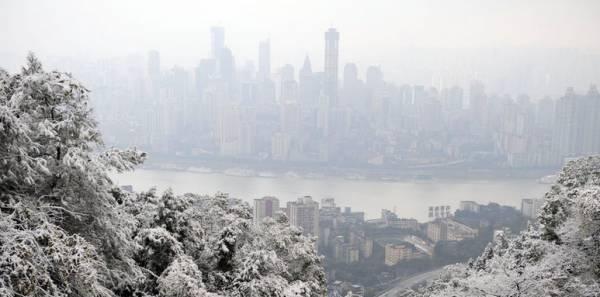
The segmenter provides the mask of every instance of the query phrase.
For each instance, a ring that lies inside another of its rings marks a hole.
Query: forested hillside
[[[88,98],[89,91],[69,74],[55,71],[47,72],[34,56],[30,55],[22,72],[12,75],[0,69],[0,296],[173,296],[323,296],[325,292],[325,277],[313,241],[301,235],[299,230],[287,225],[285,216],[257,227],[252,224],[251,209],[246,203],[218,194],[212,197],[191,194],[175,195],[170,191],[160,194],[151,189],[142,193],[129,193],[119,190],[108,177],[109,172],[131,170],[145,160],[146,154],[136,150],[120,150],[104,147],[90,108]]]
[[[467,264],[461,264],[449,267],[444,277],[425,288],[413,293],[412,296],[535,296],[600,296],[600,157],[587,157],[568,163],[562,171],[556,184],[552,186],[545,196],[545,204],[535,224],[514,238],[497,237],[481,256]]]

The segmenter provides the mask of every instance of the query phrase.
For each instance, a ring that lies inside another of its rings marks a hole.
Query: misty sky
[[[288,62],[299,66],[306,54],[310,55],[316,70],[322,69],[323,49],[323,32],[330,26],[336,27],[341,33],[340,62],[358,62],[363,69],[366,65],[391,63],[402,50],[408,48],[469,48],[514,47],[600,49],[600,1],[591,0],[529,1],[518,0],[486,1],[409,0],[355,1],[350,0],[318,1],[267,0],[261,1],[125,1],[114,0],[94,1],[66,1],[0,0],[0,54],[22,55],[31,50],[42,56],[119,56],[135,53],[145,53],[150,49],[160,50],[165,65],[194,66],[201,58],[209,56],[209,27],[217,24],[226,28],[226,45],[231,48],[239,66],[249,59],[256,60],[258,41],[269,37],[272,45],[273,69]]]

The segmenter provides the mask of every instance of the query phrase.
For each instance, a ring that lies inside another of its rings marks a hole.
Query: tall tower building
[[[224,47],[220,50],[216,61],[217,69],[217,73],[218,77],[222,79],[228,83],[231,83],[233,80],[235,69],[235,61],[232,53],[229,48]]]
[[[211,30],[211,52],[212,58],[217,59],[219,56],[219,54],[224,47],[225,34],[224,29],[223,27],[211,27],[210,32]]]
[[[338,75],[338,68],[339,46],[339,33],[334,28],[330,28],[325,34],[325,60],[324,71],[324,91],[325,95],[329,97],[331,102],[334,107],[337,103]]]
[[[202,59],[199,63],[195,70],[195,87],[197,95],[200,97],[204,96],[204,92],[206,88],[207,88],[212,77],[216,71],[216,61],[213,59]]]
[[[295,102],[296,101],[298,85],[295,80],[294,69],[293,65],[287,64],[280,69],[279,78],[279,103],[291,102]]]
[[[595,154],[600,153],[600,94],[594,84],[589,89],[585,99],[584,107],[585,121],[583,125],[583,153],[588,154]]]
[[[370,66],[367,68],[366,75],[366,81],[367,87],[371,88],[372,89],[379,89],[383,86],[384,82],[383,73],[380,67],[378,66]]]
[[[345,89],[349,89],[356,85],[356,84],[358,80],[358,70],[356,64],[352,63],[347,63],[344,67],[344,78],[343,85]]]
[[[302,67],[299,72],[299,91],[298,89],[299,101],[303,107],[313,107],[317,105],[320,90],[318,81],[313,73],[310,60],[308,56],[306,56]]]
[[[585,155],[596,154],[600,152],[600,121],[600,95],[595,86],[591,86],[586,96],[576,94],[572,88],[569,88],[564,96],[558,100],[556,104],[553,134],[553,148],[559,157],[575,157]]]
[[[156,78],[160,76],[160,56],[159,52],[155,50],[151,50],[148,54],[148,74],[151,79],[152,79]]]
[[[264,218],[269,217],[273,218],[280,209],[279,202],[278,198],[270,196],[266,196],[262,198],[254,200],[254,222],[257,224],[261,222]]]
[[[299,198],[294,202],[288,202],[287,206],[289,214],[289,218],[290,224],[297,227],[301,227],[304,235],[318,236],[319,226],[319,203],[313,200],[311,196],[306,196]]]
[[[583,149],[583,132],[584,128],[583,123],[585,107],[582,98],[574,92],[574,88],[568,88],[564,96],[557,100],[553,133],[553,147],[555,151],[560,159],[567,156],[577,156],[581,154]]]
[[[469,107],[470,115],[472,123],[471,127],[473,132],[478,135],[483,135],[487,134],[488,130],[488,109],[489,107],[488,98],[485,92],[485,87],[483,83],[479,81],[474,81],[470,83],[469,96]]]
[[[270,49],[270,40],[266,40],[259,43],[258,70],[258,80],[264,81],[270,79],[271,73]]]
[[[148,53],[148,76],[150,80],[151,84],[151,95],[154,99],[158,99],[160,84],[161,73],[160,56],[159,51],[153,50]]]

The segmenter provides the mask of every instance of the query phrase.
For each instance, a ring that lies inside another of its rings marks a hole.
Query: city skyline
[[[197,4],[179,2],[165,10],[160,3],[135,1],[84,5],[76,2],[52,2],[53,7],[62,8],[53,14],[46,14],[45,3],[38,5],[28,1],[0,3],[0,18],[9,24],[0,39],[3,48],[0,52],[0,62],[8,71],[16,71],[27,52],[32,51],[55,68],[71,68],[70,64],[90,64],[98,61],[142,57],[150,50],[160,51],[164,65],[193,69],[206,57],[212,57],[208,33],[213,26],[225,28],[225,42],[240,67],[251,61],[257,66],[258,41],[269,40],[272,70],[276,71],[287,63],[299,69],[308,55],[317,72],[325,62],[322,52],[322,32],[331,27],[337,28],[344,35],[340,41],[339,70],[347,63],[355,63],[362,74],[371,64],[381,67],[387,80],[399,84],[431,85],[437,87],[456,85],[466,88],[472,79],[482,80],[492,92],[516,96],[523,93],[531,94],[535,101],[545,96],[558,96],[568,87],[585,88],[599,77],[600,51],[593,30],[600,25],[592,13],[599,3],[591,1],[559,1],[549,3],[540,1],[516,2],[467,1],[450,3],[439,1],[424,4],[417,1],[405,1],[401,9],[388,9],[396,4],[385,0],[363,8],[361,4],[334,1],[326,3],[283,1],[279,2],[263,1],[251,7],[245,2],[232,1],[210,6],[210,11]],[[237,19],[239,12],[232,8],[246,8],[253,16]],[[380,18],[363,18],[366,12],[383,14]],[[177,19],[169,19],[169,12],[185,14]],[[573,64],[578,70],[574,73],[565,74]],[[39,27],[33,20],[54,25]],[[69,19],[72,25],[64,26],[60,19]],[[269,20],[281,25],[263,26]],[[340,8],[349,13],[336,14]],[[526,23],[519,31],[512,29]],[[249,20],[240,27],[243,19]],[[127,18],[134,12],[135,18]],[[10,24],[20,22],[17,27]]]
[[[30,297],[47,296],[114,297],[283,296],[287,297],[590,296],[600,292],[600,47],[600,1],[596,0],[271,0],[173,1],[153,0],[0,0],[0,271],[0,295]]]
[[[91,99],[109,145],[120,146],[132,145],[169,158],[190,158],[186,162],[241,160],[250,164],[260,161],[275,166],[294,164],[312,168],[327,164],[364,170],[400,168],[413,170],[416,177],[436,174],[451,168],[467,171],[471,168],[494,169],[533,169],[554,170],[570,158],[600,152],[600,143],[595,137],[600,117],[600,100],[593,81],[582,88],[567,87],[557,96],[540,98],[525,92],[514,96],[496,92],[481,80],[469,80],[466,86],[395,83],[386,78],[386,72],[381,66],[371,65],[362,70],[354,63],[341,64],[338,56],[346,50],[338,45],[345,35],[334,28],[325,29],[322,34],[321,55],[325,58],[320,66],[308,55],[300,69],[288,63],[280,67],[272,67],[271,40],[257,41],[257,63],[240,64],[229,47],[226,28],[212,25],[208,35],[210,52],[193,70],[164,64],[160,51],[151,50],[142,58],[71,65],[92,91]],[[429,168],[426,174],[417,172],[420,168]],[[540,79],[541,72],[530,77]],[[527,82],[521,82],[522,87],[528,88]]]
[[[282,41],[288,37],[302,38],[300,43],[286,43],[281,57],[290,57],[290,47],[304,47],[299,56],[319,44],[319,38],[311,37],[328,27],[336,27],[347,34],[345,48],[355,48],[361,44],[361,51],[370,50],[371,44],[363,42],[356,43],[360,37],[373,41],[379,39],[388,43],[388,48],[396,48],[402,44],[412,47],[472,48],[483,47],[566,47],[600,49],[600,41],[589,38],[594,31],[592,25],[599,22],[594,16],[600,5],[594,1],[526,1],[460,1],[456,2],[438,1],[405,1],[397,8],[395,1],[378,1],[369,4],[350,1],[330,1],[323,3],[316,1],[260,1],[255,3],[233,0],[205,5],[183,1],[176,1],[169,6],[153,1],[104,1],[100,3],[81,3],[63,0],[40,4],[33,1],[6,1],[1,4],[0,16],[8,22],[14,22],[17,17],[23,21],[20,27],[5,28],[6,35],[0,41],[13,41],[16,34],[39,38],[28,47],[24,37],[19,43],[2,42],[19,51],[53,49],[62,49],[66,46],[74,45],[80,49],[91,47],[94,51],[105,50],[118,44],[130,51],[142,51],[152,47],[168,53],[167,48],[159,49],[168,42],[174,46],[181,45],[185,34],[201,34],[204,29],[215,25],[228,28],[234,41],[230,45],[235,52],[249,52],[253,47],[254,40],[269,38]],[[61,34],[81,32],[82,28],[97,33],[106,38],[97,41],[93,36],[80,36],[84,42],[61,44],[47,44],[49,38],[67,39]],[[191,52],[208,54],[206,47],[209,41],[196,38],[185,38],[197,49]],[[39,24],[49,23],[56,26],[47,28],[26,22],[30,19],[40,20]],[[524,23],[528,25],[508,35],[502,34]],[[399,43],[382,36],[398,35],[399,40],[409,39]],[[49,7],[59,9],[53,14],[45,13]],[[550,26],[560,22],[563,26],[559,30]],[[178,13],[178,19],[169,19],[170,13]],[[58,23],[61,18],[71,19],[70,23]],[[422,23],[423,18],[428,18],[430,22]],[[69,26],[72,24],[80,25],[84,28]],[[511,20],[510,25],[505,22],[507,18]],[[372,36],[363,36],[368,31]],[[176,32],[178,36],[172,36],[171,32]],[[553,35],[544,34],[550,30]],[[363,22],[355,22],[359,17]],[[145,28],[139,25],[144,21]],[[338,13],[341,8],[345,14]],[[415,23],[423,26],[414,27]]]

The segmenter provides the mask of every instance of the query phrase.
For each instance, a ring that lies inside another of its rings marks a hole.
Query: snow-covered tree
[[[515,238],[507,239],[501,236],[488,247],[480,257],[465,265],[455,265],[448,268],[445,275],[420,291],[412,294],[417,296],[600,296],[600,157],[587,157],[569,163],[563,169],[557,182],[545,196],[545,203],[538,218],[538,224],[531,226]]]
[[[271,221],[263,226],[252,225],[251,209],[248,204],[225,195],[201,196],[192,194],[176,195],[169,190],[158,196],[154,189],[140,193],[127,193],[114,186],[108,175],[109,171],[131,170],[143,161],[145,154],[136,150],[120,150],[104,147],[89,105],[88,90],[69,74],[55,71],[47,72],[33,55],[29,55],[25,66],[19,74],[11,75],[0,69],[0,295],[13,297],[34,296],[95,296],[219,297],[223,296],[323,296],[325,292],[324,274],[312,240],[305,237],[296,229],[282,222]]]
[[[99,272],[106,269],[105,265],[98,255],[94,247],[77,234],[70,235],[60,228],[46,221],[42,214],[37,213],[18,204],[10,215],[3,214],[0,219],[0,296],[18,297],[23,296],[112,296],[111,292],[101,284],[101,278]]]
[[[200,275],[197,279],[202,285],[197,287],[208,293],[226,296],[323,296],[325,292],[325,280],[323,270],[312,240],[303,236],[300,230],[280,221],[266,220],[264,224],[259,226],[252,224],[251,212],[248,204],[221,194],[213,196],[200,196],[191,194],[174,195],[169,189],[158,198],[155,191],[124,196],[122,209],[133,217],[136,223],[131,224],[137,247],[133,257],[137,265],[143,268],[144,280],[139,283],[137,290],[147,292],[149,287],[167,282],[166,277],[179,280],[188,278],[188,274],[175,277],[170,267],[183,259],[195,262],[194,275]]]

